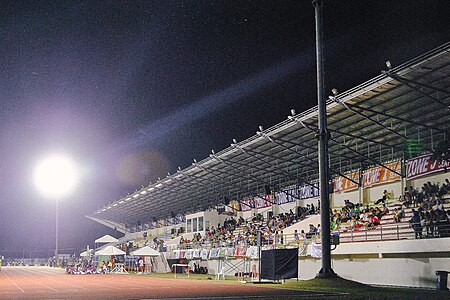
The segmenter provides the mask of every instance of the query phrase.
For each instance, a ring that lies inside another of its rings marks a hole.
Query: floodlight
[[[56,199],[59,199],[68,195],[74,190],[78,180],[77,172],[75,164],[68,158],[60,154],[55,154],[46,158],[39,162],[34,171],[33,177],[36,187],[43,196]]]
[[[333,95],[336,96],[338,94],[338,90],[335,88],[334,88],[331,90]]]

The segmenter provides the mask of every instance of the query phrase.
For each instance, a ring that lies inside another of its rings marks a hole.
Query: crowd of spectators
[[[446,196],[450,194],[450,182],[448,177],[441,186],[427,181],[420,189],[416,189],[413,187],[405,188],[403,195],[399,199],[404,207],[412,207],[412,216],[409,221],[415,233],[415,239],[424,237],[423,231],[427,231],[425,237],[445,237],[450,236],[450,209],[447,212],[443,204]],[[397,212],[400,216],[404,216],[404,209],[402,208]],[[398,222],[397,218],[395,221]]]
[[[95,274],[99,274],[103,272],[98,270],[97,271],[97,267],[92,260],[93,259],[85,260],[81,259],[79,259],[70,264],[64,265],[61,264],[61,267],[65,268],[67,274],[74,275]]]
[[[446,212],[441,202],[450,192],[450,182],[447,178],[441,187],[428,181],[418,191],[411,186],[405,190],[399,201],[403,204],[390,211],[387,203],[391,196],[387,190],[383,191],[382,197],[371,206],[358,203],[353,203],[349,200],[344,200],[344,206],[339,209],[330,210],[331,231],[357,231],[361,228],[369,229],[376,228],[381,224],[381,220],[388,214],[392,214],[393,222],[397,223],[404,222],[406,217],[405,208],[419,207],[412,213],[414,220],[410,220],[418,238],[423,236],[421,232],[426,229],[426,236],[447,236],[447,232],[442,230],[444,223],[450,221],[450,212]],[[261,232],[262,242],[266,244],[283,244],[285,238],[283,229],[303,219],[310,214],[320,213],[319,209],[320,205],[309,204],[304,207],[299,207],[296,214],[292,211],[268,218],[264,218],[262,214],[258,214],[248,220],[231,217],[225,220],[224,224],[218,224],[206,229],[206,234],[194,233],[191,240],[181,238],[179,243],[182,248],[188,248],[207,244],[213,247],[247,245],[256,245],[257,233]],[[311,224],[309,232],[294,233],[295,240],[302,240],[318,234],[320,227]],[[153,241],[152,247],[161,250],[163,245],[162,241]],[[413,216],[417,212],[419,216]],[[342,228],[344,223],[346,227]]]
[[[411,186],[409,188],[405,188],[403,195],[398,199],[407,207],[414,207],[419,206],[425,209],[431,209],[431,207],[435,205],[437,201],[442,201],[446,196],[450,194],[450,183],[449,179],[445,179],[444,183],[439,187],[439,185],[430,182],[424,183],[420,190],[418,190]]]
[[[198,246],[207,244],[213,247],[230,246],[236,246],[240,245],[253,246],[257,244],[257,234],[261,231],[261,240],[263,244],[284,244],[285,237],[283,231],[286,228],[303,219],[310,214],[315,214],[319,212],[312,204],[298,210],[299,214],[295,214],[291,209],[289,212],[280,214],[269,218],[264,218],[262,214],[258,214],[248,220],[241,217],[238,219],[231,217],[225,220],[223,225],[219,223],[216,227],[212,226],[207,230],[204,236],[199,233],[194,233],[192,240],[188,240],[183,238],[180,239],[180,245],[183,249],[192,246]]]
[[[345,230],[358,231],[362,227],[367,229],[371,228],[375,228],[381,224],[381,219],[389,213],[389,209],[384,203],[381,207],[379,206],[364,206],[359,203],[355,204],[348,200],[344,200],[344,206],[340,209],[335,209],[330,212],[330,218],[331,220],[330,227],[332,231],[338,231],[341,229],[342,223],[346,223],[350,225]]]

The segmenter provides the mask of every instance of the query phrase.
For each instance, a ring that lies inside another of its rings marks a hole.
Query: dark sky
[[[194,158],[203,159],[214,149],[220,150],[228,146],[233,139],[242,140],[254,134],[259,125],[267,128],[285,119],[292,107],[299,112],[316,105],[314,10],[309,0],[279,1],[2,1],[0,5],[0,250],[40,250],[54,248],[55,204],[37,193],[32,181],[33,166],[48,153],[59,151],[72,156],[83,170],[81,181],[75,193],[60,203],[61,248],[83,247],[110,230],[85,218],[88,213],[176,170],[178,166],[187,167]],[[450,36],[449,1],[325,1],[324,14],[326,79],[329,91],[333,86],[343,91],[379,74],[388,58],[395,66],[448,41]]]

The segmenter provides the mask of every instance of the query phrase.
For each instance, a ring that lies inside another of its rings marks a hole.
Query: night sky
[[[83,217],[98,208],[166,175],[191,164],[193,159],[204,159],[213,148],[217,151],[227,148],[233,139],[242,140],[255,134],[259,125],[267,128],[285,119],[292,107],[299,112],[316,105],[314,10],[309,0],[281,1],[1,1],[0,9],[0,254],[8,255],[8,250],[41,250],[54,248],[55,224],[55,203],[37,194],[32,179],[33,168],[39,159],[52,152],[64,152],[75,160],[82,170],[82,178],[76,192],[62,201],[60,207],[60,248],[81,248],[102,235],[113,231]],[[388,59],[396,66],[448,41],[450,37],[450,5],[448,1],[324,1],[325,60],[327,93],[335,86],[341,92],[380,74]]]

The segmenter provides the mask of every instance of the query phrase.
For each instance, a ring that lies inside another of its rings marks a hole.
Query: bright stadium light
[[[78,181],[78,173],[75,164],[68,158],[60,154],[54,154],[40,161],[35,168],[33,176],[34,183],[42,196],[54,199],[56,203],[56,230],[55,253],[56,264],[58,264],[58,231],[59,223],[58,219],[59,203],[60,198],[68,196],[75,188]]]
[[[68,195],[74,190],[78,180],[77,171],[74,163],[68,158],[60,154],[56,154],[46,158],[39,162],[35,169],[33,178],[36,186],[39,191],[43,196],[55,199],[59,199]]]

